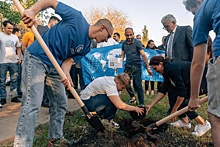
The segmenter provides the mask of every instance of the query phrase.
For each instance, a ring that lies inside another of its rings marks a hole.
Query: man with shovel
[[[69,6],[55,0],[40,0],[31,7],[23,12],[22,19],[27,26],[30,27],[34,24],[34,16],[41,11],[49,7],[53,8],[57,14],[61,16],[62,20],[56,25],[46,32],[42,37],[55,59],[61,67],[67,78],[62,80],[49,59],[37,41],[33,42],[27,49],[24,56],[23,67],[22,89],[23,94],[22,99],[22,105],[15,136],[14,143],[14,147],[29,147],[33,146],[33,141],[35,126],[42,100],[44,87],[44,80],[46,79],[47,88],[50,104],[50,116],[49,131],[48,135],[49,139],[48,145],[51,146],[62,143],[69,144],[73,144],[67,141],[63,136],[63,126],[67,103],[67,98],[65,92],[65,88],[69,83],[73,86],[69,71],[72,65],[78,63],[90,50],[91,39],[96,39],[97,42],[107,41],[111,36],[113,32],[113,27],[110,21],[106,19],[102,19],[93,25],[89,25],[83,16],[82,13]]]
[[[219,71],[220,65],[220,28],[220,0],[184,0],[183,2],[187,10],[191,12],[195,15],[194,20],[193,35],[194,51],[194,55],[191,68],[191,93],[189,105],[190,111],[200,107],[198,95],[199,95],[199,89],[205,64],[205,60],[207,48],[207,43],[209,31],[213,30],[215,32],[216,36],[213,42],[213,58],[209,61],[208,66],[208,71],[206,77],[207,77],[208,91],[208,115],[212,126],[212,130],[211,128],[213,142],[216,147],[220,146],[220,134],[219,136],[220,128],[220,97],[219,99],[220,91],[220,69]]]

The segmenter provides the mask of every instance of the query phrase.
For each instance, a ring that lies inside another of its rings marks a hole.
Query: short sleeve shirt
[[[16,50],[16,48],[21,46],[19,41],[18,37],[12,34],[10,35],[5,35],[4,33],[0,32],[0,64],[3,63],[17,63]]]
[[[91,41],[88,35],[89,25],[85,18],[83,17],[82,13],[69,6],[64,4],[61,2],[59,2],[55,10],[55,13],[61,16],[62,20],[57,24],[43,34],[42,37],[51,52],[58,63],[60,66],[64,60],[68,58],[72,58],[75,62],[76,63],[78,63],[81,59],[84,56],[90,51],[90,47]],[[53,66],[38,42],[39,41],[36,41],[30,45],[27,50],[33,55],[34,55],[40,59],[46,64],[50,66]]]
[[[30,31],[31,32],[27,32],[23,35],[22,40],[22,42],[27,43],[27,47],[28,46],[33,43],[34,39],[34,34]]]
[[[209,31],[213,30],[215,32],[216,36],[216,37],[213,42],[213,56],[215,57],[220,55],[220,1],[218,0],[204,0],[202,4],[199,9],[195,15],[194,20],[193,36],[193,40],[194,46],[195,46],[202,43],[207,43]]]
[[[117,96],[119,95],[118,92],[116,84],[114,80],[114,77],[104,76],[106,77],[100,77],[91,82],[81,93],[81,96],[80,96],[82,100],[88,100],[91,96],[95,96],[99,94],[106,94],[108,96]]]
[[[126,59],[126,65],[129,66],[135,66],[140,65],[140,66],[142,65],[142,61],[140,55],[140,50],[143,50],[144,49],[141,42],[135,38],[134,37],[131,43],[132,44],[127,44],[127,41],[124,41],[122,44],[122,51],[126,52],[125,53]]]

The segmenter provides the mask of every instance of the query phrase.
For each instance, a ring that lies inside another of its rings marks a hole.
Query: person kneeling
[[[169,59],[164,59],[164,57],[159,56],[155,56],[150,59],[150,64],[155,71],[164,75],[164,82],[161,91],[156,96],[154,100],[150,105],[146,106],[147,110],[147,114],[153,106],[157,103],[165,96],[166,92],[168,92],[168,96],[171,112],[171,114],[187,106],[190,98],[190,72],[191,62],[175,61],[169,61]],[[194,120],[199,124],[195,126],[194,132],[191,133],[196,136],[201,136],[205,134],[211,127],[210,123],[206,120],[206,121],[194,111],[189,111],[185,113],[179,116],[179,120],[175,122],[174,123],[175,119],[174,117],[171,121],[172,121],[171,125],[175,127],[184,127],[189,129],[191,128],[191,124],[188,119]]]
[[[139,115],[143,114],[145,109],[133,106],[127,104],[122,101],[119,95],[119,91],[121,91],[130,85],[130,78],[128,74],[126,73],[122,73],[114,77],[108,76],[100,77],[91,82],[81,93],[81,98],[87,108],[90,112],[92,111],[96,111],[99,116],[104,116],[104,119],[108,120],[110,122],[115,126],[118,127],[119,125],[112,120],[114,119],[117,109],[128,111],[134,111]]]

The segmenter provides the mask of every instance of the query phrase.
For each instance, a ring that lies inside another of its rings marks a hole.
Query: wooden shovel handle
[[[178,111],[160,120],[156,122],[156,126],[160,126],[161,125],[169,120],[171,120],[171,119],[180,115],[184,113],[188,112],[188,106],[185,107]],[[202,104],[208,101],[208,96],[205,97],[199,100],[199,103]]]
[[[66,76],[57,62],[53,56],[49,49],[40,35],[37,30],[35,26],[33,25],[31,28],[32,31],[39,43],[48,57],[55,68],[61,77],[62,79],[66,78]],[[70,85],[70,84],[69,82],[68,87],[76,100],[80,106],[81,107],[85,106],[84,105],[84,104],[77,93],[76,92],[74,88]],[[18,0],[13,0],[13,1],[15,5],[18,9],[21,14],[23,14],[24,10],[24,9]]]

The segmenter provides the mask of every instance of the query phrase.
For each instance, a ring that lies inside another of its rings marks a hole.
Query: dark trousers
[[[145,90],[147,91],[149,88],[149,82],[150,82],[151,90],[154,90],[154,81],[149,81],[145,81]]]
[[[17,93],[19,94],[23,93],[21,91],[21,80],[22,68],[21,64],[16,65],[18,66],[18,71],[17,84]]]
[[[74,86],[75,89],[78,89],[78,80],[79,82],[81,91],[82,90],[85,88],[85,85],[82,72],[82,68],[76,68],[74,64],[71,68],[70,73],[70,75],[72,79]]]
[[[169,114],[172,110],[177,100],[178,95],[177,90],[176,88],[171,86],[170,88],[169,86],[168,96],[170,107],[169,112],[168,112]],[[195,111],[194,111],[189,111],[183,114],[178,116],[180,118],[186,117],[186,114],[190,119],[191,120],[195,119],[198,115]],[[178,109],[179,110],[187,106],[188,106],[189,98],[189,87],[187,90],[187,95],[182,103]]]

